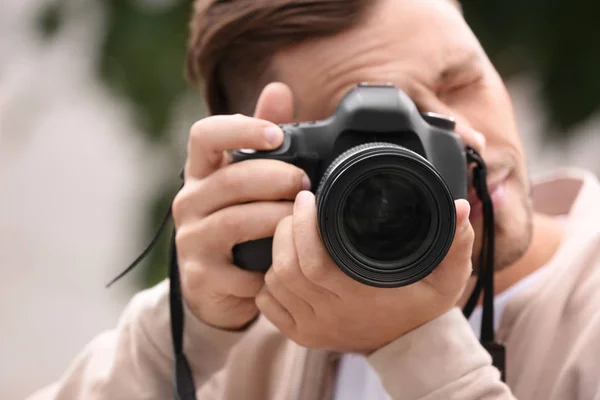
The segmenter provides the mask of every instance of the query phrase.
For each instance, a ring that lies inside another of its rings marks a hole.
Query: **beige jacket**
[[[507,386],[500,381],[499,375],[459,309],[455,309],[391,343],[368,358],[392,399],[479,399],[600,400],[600,186],[594,176],[581,171],[563,171],[539,182],[534,188],[534,205],[538,211],[557,215],[568,214],[565,240],[554,258],[533,285],[513,298],[504,311],[498,337],[507,345]],[[272,399],[309,400],[330,399],[335,371],[336,354],[302,348],[287,339],[263,317],[244,333],[225,332],[206,326],[187,311],[186,353],[195,373],[198,399],[267,400]],[[37,400],[62,399],[109,400],[173,399],[171,380],[171,347],[169,325],[167,281],[153,288],[137,294],[125,310],[116,329],[100,335],[87,346],[58,381],[29,398]]]

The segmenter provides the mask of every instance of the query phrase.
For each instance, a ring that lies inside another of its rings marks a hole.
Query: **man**
[[[196,4],[188,62],[190,75],[204,85],[212,115],[191,127],[184,185],[173,204],[183,291],[186,305],[185,352],[193,370],[198,399],[600,399],[600,209],[600,187],[592,175],[574,170],[552,175],[531,186],[509,98],[501,80],[462,17],[458,4],[448,0],[234,0],[226,2],[205,0]],[[343,274],[328,256],[317,233],[314,195],[307,189],[316,187],[300,169],[280,161],[259,160],[230,164],[227,150],[239,148],[273,149],[283,141],[276,123],[327,118],[350,87],[360,82],[391,82],[406,92],[421,110],[453,116],[462,139],[479,150],[489,167],[489,188],[495,208],[496,256],[496,316],[501,322],[497,337],[507,346],[507,381],[506,385],[460,310],[473,288],[481,237],[481,204],[457,200],[457,228],[454,243],[440,266],[425,280],[401,289],[378,289],[359,284]],[[95,339],[57,383],[32,396],[36,399],[172,399],[172,362],[167,283],[138,294],[124,313],[118,328]],[[233,266],[231,250],[235,244],[274,235],[273,264],[268,273],[249,272]]]

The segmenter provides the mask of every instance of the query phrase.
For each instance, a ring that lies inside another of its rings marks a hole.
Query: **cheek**
[[[504,198],[502,207],[499,207],[499,211],[502,211],[510,215],[515,214],[521,215],[526,208],[528,196],[528,191],[527,184],[519,172],[516,169],[506,182],[503,196]]]
[[[530,223],[532,210],[528,194],[527,184],[523,181],[515,176],[506,183],[505,204],[497,210],[495,222],[498,242],[497,251],[502,263],[508,262],[502,258],[514,253],[520,253],[522,245],[527,243],[528,228]]]

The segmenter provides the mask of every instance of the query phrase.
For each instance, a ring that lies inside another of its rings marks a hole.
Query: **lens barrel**
[[[432,164],[417,153],[399,145],[388,143],[367,143],[350,149],[335,159],[324,174],[316,192],[317,202],[318,224],[322,240],[331,257],[344,272],[354,279],[368,285],[378,287],[396,287],[409,285],[426,277],[438,266],[448,252],[454,236],[456,216],[453,197],[445,182]]]

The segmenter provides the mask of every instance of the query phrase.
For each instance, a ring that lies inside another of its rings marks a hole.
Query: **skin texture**
[[[498,288],[502,289],[539,267],[549,258],[560,241],[561,232],[553,221],[532,214],[524,155],[506,89],[456,7],[446,0],[380,0],[359,27],[334,37],[310,41],[281,51],[274,56],[273,65],[280,83],[268,84],[258,99],[254,118],[242,116],[212,116],[199,121],[191,128],[184,184],[173,205],[184,297],[197,318],[222,329],[239,329],[261,312],[288,337],[303,346],[368,354],[445,312],[462,301],[479,249],[480,219],[477,202],[457,201],[457,232],[452,247],[441,265],[426,279],[404,288],[378,289],[359,284],[343,274],[326,253],[317,230],[315,200],[302,169],[274,160],[256,160],[230,165],[227,150],[239,148],[272,149],[280,144],[283,134],[274,123],[319,119],[331,114],[343,95],[358,82],[391,82],[408,93],[420,109],[454,116],[458,120],[457,130],[464,142],[478,148],[488,164],[496,214]],[[241,270],[232,264],[231,248],[237,243],[274,235],[273,265],[266,275]]]

